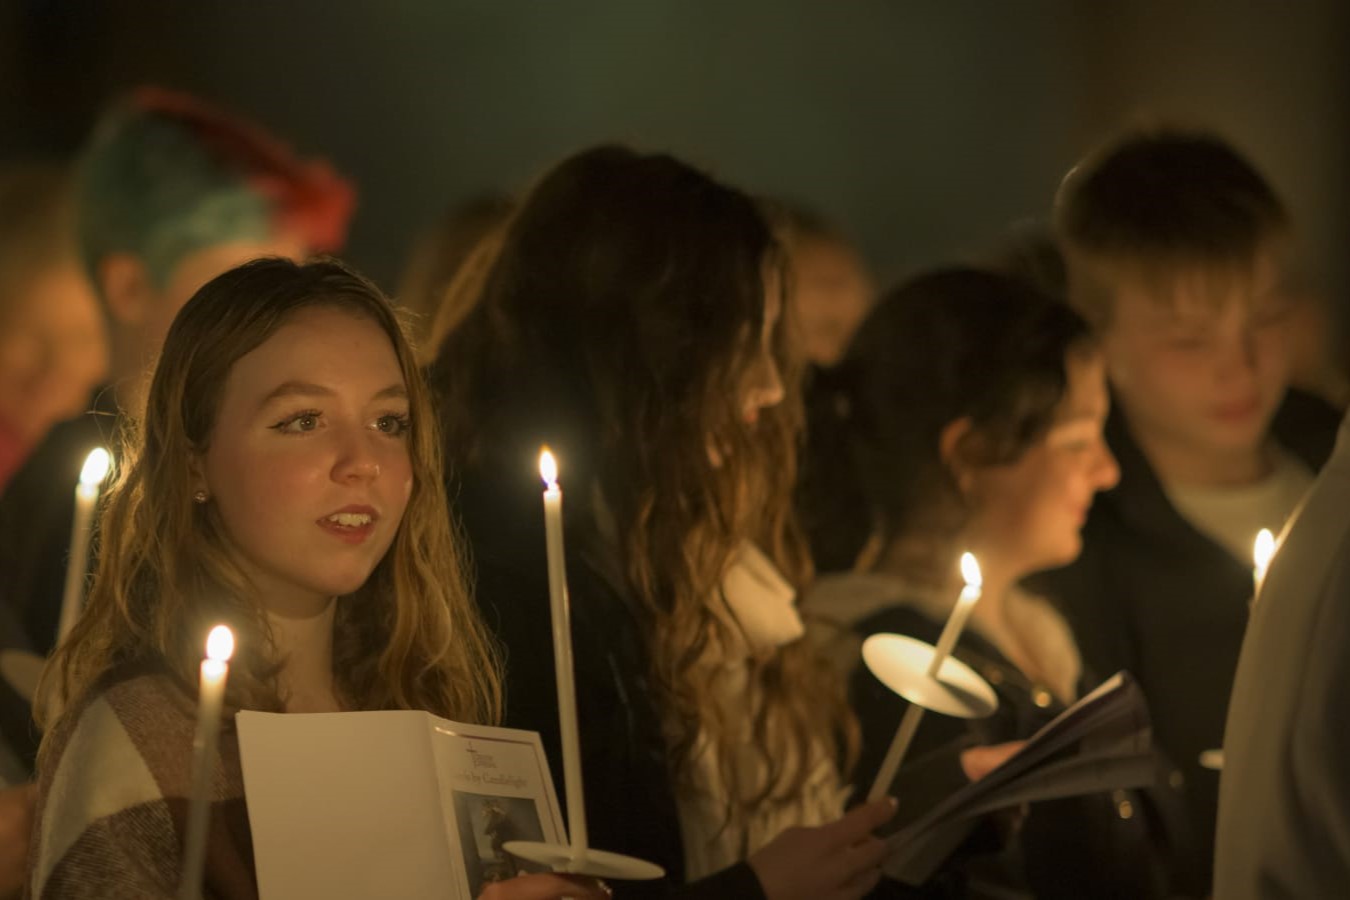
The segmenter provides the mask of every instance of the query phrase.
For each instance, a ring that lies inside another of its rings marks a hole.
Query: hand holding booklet
[[[1157,776],[1157,761],[1152,749],[1150,720],[1142,692],[1129,674],[1121,671],[1033,735],[1019,752],[981,779],[954,792],[886,839],[890,852],[883,868],[888,876],[910,884],[924,883],[970,832],[979,818],[989,813],[1034,802],[1151,785]]]
[[[502,848],[507,841],[526,840],[565,843],[560,811],[539,736],[532,732],[460,724],[419,711],[392,711],[322,714],[273,714],[244,711],[236,717],[261,900],[312,896],[335,900],[449,897],[473,900],[486,884],[540,868],[518,861]]]

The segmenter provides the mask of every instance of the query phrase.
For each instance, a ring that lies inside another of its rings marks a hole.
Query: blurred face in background
[[[1049,430],[1013,463],[979,468],[972,473],[970,495],[976,509],[969,526],[980,547],[994,548],[1017,578],[1074,561],[1081,550],[1081,532],[1096,493],[1113,487],[1120,476],[1116,462],[1102,436],[1109,403],[1103,358],[1098,352],[1074,352],[1066,359],[1067,390]]]
[[[1165,479],[1190,481],[1212,461],[1259,452],[1289,382],[1292,367],[1290,329],[1296,299],[1285,289],[1274,259],[1264,261],[1250,278],[1234,273],[1232,278],[1177,277],[1166,292],[1124,280],[1115,290],[1111,321],[1102,336],[1109,378],[1134,434]],[[1191,462],[1185,467],[1165,465],[1173,459]]]
[[[163,284],[158,284],[142,260],[129,253],[111,254],[99,263],[100,289],[112,321],[112,376],[119,384],[118,403],[125,408],[138,409],[164,339],[175,316],[198,289],[220,274],[252,260],[267,257],[279,257],[300,261],[309,256],[309,249],[298,234],[286,231],[260,239],[242,239],[225,241],[185,253],[169,270]]]
[[[17,279],[3,290],[9,295],[0,299],[0,422],[27,443],[36,443],[56,423],[74,417],[88,407],[93,389],[107,376],[108,352],[105,321],[89,282],[76,262],[71,260]]]
[[[835,240],[811,237],[795,241],[791,253],[794,279],[792,300],[803,354],[810,363],[828,368],[838,362],[873,302],[874,288],[861,258],[850,246]]]

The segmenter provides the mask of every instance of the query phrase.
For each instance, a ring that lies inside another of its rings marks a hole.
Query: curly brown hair
[[[723,617],[722,580],[742,543],[755,540],[798,586],[809,576],[809,559],[794,523],[791,500],[802,411],[783,321],[773,329],[774,352],[787,384],[787,400],[748,424],[741,406],[746,373],[758,357],[766,313],[766,286],[785,278],[785,257],[753,200],[673,158],[601,145],[562,162],[537,185],[511,221],[476,306],[441,346],[434,381],[443,391],[450,459],[467,471],[492,456],[527,454],[547,442],[566,464],[570,483],[595,486],[613,523],[630,588],[641,604],[652,681],[670,733],[668,761],[676,778],[686,775],[695,740],[704,732],[714,743],[727,784],[741,790],[729,802],[747,807],[801,790],[822,747],[839,757],[851,756],[856,731],[838,680],[805,640],[754,659],[752,679],[761,689],[755,734],[788,734],[792,746],[757,747],[770,776],[761,790],[735,784],[731,727],[716,705],[710,667],[696,665],[724,641],[735,641]],[[567,516],[593,528],[597,510],[585,490],[571,493]]]

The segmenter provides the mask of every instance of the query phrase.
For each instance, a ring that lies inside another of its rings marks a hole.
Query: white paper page
[[[563,831],[560,812],[538,733],[482,726],[468,726],[429,716],[427,733],[431,743],[451,845],[461,850],[455,859],[461,887],[469,897],[477,897],[486,884],[515,876],[523,871],[539,871],[541,867],[524,865],[503,851],[502,844],[515,839],[561,843]]]
[[[326,900],[394,900],[460,896],[451,857],[452,836],[447,834],[427,730],[428,713],[413,711],[381,711],[327,714],[271,714],[245,711],[237,716],[243,770],[261,900],[322,897]]]

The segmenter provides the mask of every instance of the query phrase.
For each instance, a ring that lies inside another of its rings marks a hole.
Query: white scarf
[[[699,664],[717,668],[715,701],[736,730],[730,737],[744,751],[736,753],[732,764],[737,791],[726,783],[711,739],[703,733],[696,737],[685,781],[676,793],[685,855],[686,877],[693,881],[746,859],[789,827],[821,825],[839,818],[847,792],[832,758],[820,747],[812,772],[802,790],[790,798],[763,802],[749,812],[732,802],[728,819],[728,799],[764,788],[768,773],[762,754],[764,748],[781,756],[791,752],[781,735],[753,733],[754,719],[748,712],[758,706],[757,687],[750,679],[752,656],[762,656],[803,637],[805,630],[795,605],[795,592],[761,550],[748,543],[742,546],[723,580],[719,612],[735,640],[718,647]]]

